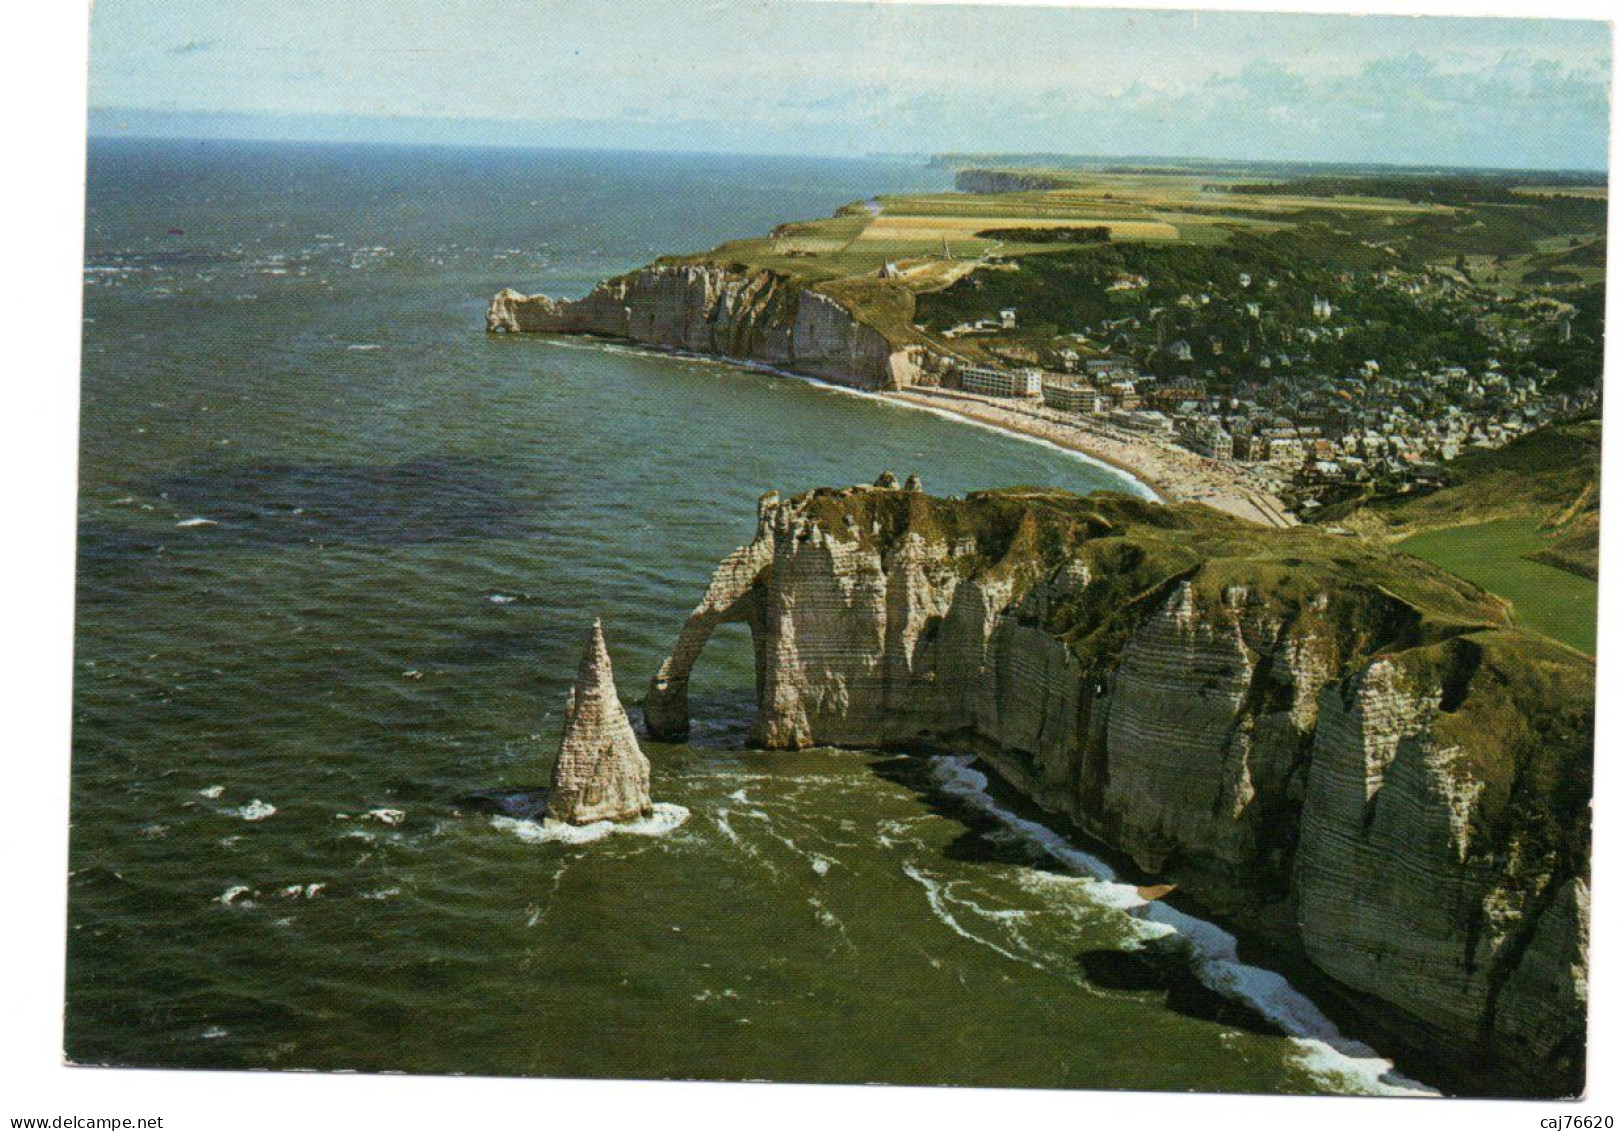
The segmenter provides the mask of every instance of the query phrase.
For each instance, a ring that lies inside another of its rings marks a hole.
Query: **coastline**
[[[1370,1012],[1296,953],[1274,944],[1258,925],[1216,912],[1187,890],[1171,898],[1148,895],[1123,873],[1133,873],[1133,863],[1095,833],[1058,819],[1023,781],[1020,771],[994,751],[948,743],[929,748],[936,787],[974,807],[1080,877],[1089,878],[1127,902],[1119,909],[1141,925],[1147,937],[1178,935],[1193,948],[1192,972],[1210,992],[1237,1001],[1274,1025],[1297,1047],[1296,1061],[1314,1076],[1342,1081],[1343,1094],[1433,1099],[1445,1093],[1431,1079],[1441,1073],[1406,1045],[1391,1051],[1384,1041],[1394,1035]],[[676,359],[791,379],[833,392],[940,417],[1019,441],[1038,444],[1108,470],[1126,480],[1129,492],[1158,503],[1211,502],[1178,479],[1181,462],[1197,463],[1201,457],[1147,438],[1100,435],[997,399],[925,386],[903,390],[866,390],[757,361],[590,334],[536,333],[525,335],[557,347]],[[1383,1042],[1380,1051],[1366,1038]]]
[[[1015,439],[1041,444],[1067,453],[1126,477],[1144,496],[1165,503],[1197,502],[1242,519],[1269,527],[1284,528],[1298,524],[1278,499],[1261,487],[1242,483],[1238,474],[1191,451],[1151,439],[1084,425],[1081,418],[1067,418],[1055,412],[954,390],[919,385],[901,390],[865,390],[757,361],[590,334],[533,333],[525,336],[566,348],[618,349],[728,366],[804,381],[837,392],[947,417]]]
[[[885,399],[926,408],[1076,452],[1103,463],[1143,484],[1160,502],[1195,502],[1263,526],[1284,528],[1298,524],[1279,500],[1260,485],[1245,484],[1238,473],[1188,450],[1142,437],[1086,425],[1083,418],[1069,418],[1055,412],[954,390],[918,387],[877,394]]]

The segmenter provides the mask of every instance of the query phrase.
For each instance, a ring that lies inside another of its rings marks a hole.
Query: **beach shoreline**
[[[1248,483],[1240,470],[1149,436],[1136,436],[1055,411],[955,390],[918,386],[879,394],[882,398],[952,415],[1008,433],[1042,441],[1079,453],[1116,469],[1144,485],[1158,500],[1169,503],[1195,502],[1263,526],[1283,528],[1298,524],[1282,502],[1260,483]]]
[[[1246,482],[1242,471],[1173,444],[1092,423],[1086,418],[1008,400],[931,386],[915,386],[891,390],[866,390],[753,360],[699,352],[593,334],[532,333],[527,336],[556,345],[584,344],[586,348],[611,348],[727,366],[804,381],[835,391],[952,418],[1021,440],[1045,444],[1083,458],[1124,475],[1156,501],[1167,503],[1197,502],[1233,516],[1267,527],[1284,528],[1298,524],[1280,500],[1259,483]]]

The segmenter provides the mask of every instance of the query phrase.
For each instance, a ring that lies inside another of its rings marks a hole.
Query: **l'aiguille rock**
[[[601,821],[625,821],[650,816],[654,812],[650,796],[650,763],[642,752],[614,684],[612,667],[600,622],[595,620],[588,634],[577,676],[568,698],[563,733],[549,793],[546,817],[578,826]]]

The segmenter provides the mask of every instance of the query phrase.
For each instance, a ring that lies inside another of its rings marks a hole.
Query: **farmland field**
[[[1111,242],[1186,243],[1208,246],[1226,241],[1233,231],[1270,232],[1289,227],[1314,214],[1409,218],[1432,213],[1448,215],[1449,207],[1392,198],[1352,195],[1292,195],[1248,190],[1238,179],[1179,173],[1053,173],[1057,187],[1044,190],[989,193],[951,192],[887,195],[845,206],[833,217],[788,223],[760,238],[738,240],[677,261],[729,263],[779,271],[813,285],[877,272],[888,263],[917,266],[920,261],[975,259],[992,254],[1008,257],[1068,250],[1080,245],[1063,242],[1026,242],[991,234],[1003,229],[1108,228]],[[907,271],[897,284],[915,292],[927,275]]]
[[[1147,219],[1123,219],[1097,214],[1068,218],[1036,217],[1016,215],[955,216],[947,215],[915,216],[895,216],[887,213],[872,221],[858,238],[863,241],[888,240],[895,242],[921,241],[934,242],[943,239],[960,239],[1005,228],[1041,229],[1086,226],[1109,227],[1111,239],[1178,239],[1180,229],[1166,222]]]
[[[735,240],[697,254],[665,258],[667,263],[706,263],[775,272],[833,297],[897,344],[924,343],[943,353],[987,362],[996,343],[984,337],[948,335],[949,328],[988,317],[988,302],[954,302],[954,318],[944,322],[940,292],[967,286],[1023,312],[1016,347],[1046,349],[1045,340],[1118,312],[1089,296],[1070,275],[1109,246],[1112,262],[1141,262],[1152,272],[1207,264],[1163,301],[1187,290],[1207,291],[1220,262],[1208,253],[1237,248],[1224,270],[1241,270],[1237,256],[1266,252],[1262,239],[1294,263],[1273,266],[1291,288],[1297,260],[1336,250],[1338,270],[1398,267],[1465,271],[1472,282],[1509,293],[1524,287],[1573,289],[1602,279],[1605,189],[1589,185],[1482,186],[1478,197],[1448,178],[1329,176],[1274,180],[1182,170],[1087,171],[1036,169],[978,170],[960,183],[1016,191],[889,193],[849,203],[829,217],[791,221],[760,237]],[[1014,286],[1002,272],[1019,262],[1031,270]],[[1064,295],[1031,290],[1042,278],[1062,288]],[[1290,237],[1298,229],[1315,231],[1307,243]]]

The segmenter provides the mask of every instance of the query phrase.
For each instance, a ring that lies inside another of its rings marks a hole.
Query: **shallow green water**
[[[1598,583],[1567,571],[1527,559],[1524,555],[1546,548],[1537,521],[1529,519],[1508,519],[1482,524],[1462,526],[1415,535],[1400,542],[1401,548],[1479,585],[1514,604],[1516,620],[1525,627],[1554,638],[1588,654],[1596,654]]]
[[[696,676],[693,744],[649,747],[657,798],[690,814],[669,834],[564,845],[469,798],[544,783],[585,625],[603,616],[623,694],[634,699],[721,556],[750,535],[757,494],[918,471],[938,493],[1025,482],[1088,490],[1121,481],[1061,453],[795,380],[631,351],[483,335],[483,299],[509,282],[570,293],[665,250],[709,244],[884,189],[921,187],[925,172],[880,164],[336,149],[95,145],[91,161],[66,1044],[77,1061],[147,1065],[1289,1091],[1369,1088],[1369,1062],[1342,1062],[1321,1042],[1292,1040],[1191,979],[1152,973],[1124,950],[1156,932],[1027,825],[944,783],[942,764],[840,751],[767,756],[742,749],[752,684],[742,629],[718,637]],[[1225,961],[1210,968],[1292,1015],[1322,1020],[1282,984]]]

